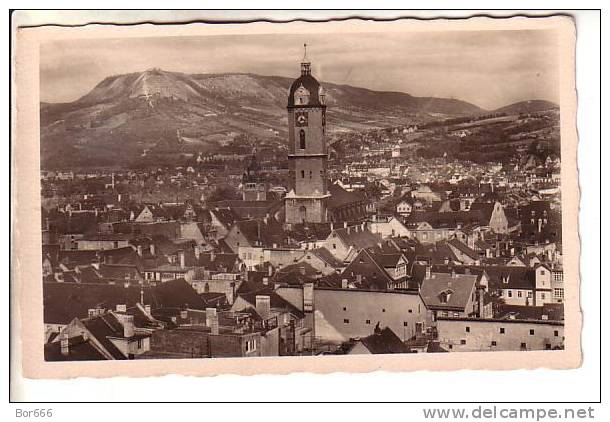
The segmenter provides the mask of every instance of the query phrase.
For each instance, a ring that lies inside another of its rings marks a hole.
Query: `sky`
[[[107,76],[142,71],[154,67],[169,71],[189,73],[209,73],[240,72],[291,77],[298,77],[304,42],[308,44],[308,57],[312,64],[312,73],[320,81],[357,86],[377,90],[405,92],[415,96],[430,96],[464,100],[486,109],[493,109],[519,101],[537,99],[559,102],[559,81],[557,39],[552,31],[458,31],[349,34],[316,34],[238,35],[53,41],[40,46],[40,88],[41,102],[71,102],[84,95]]]

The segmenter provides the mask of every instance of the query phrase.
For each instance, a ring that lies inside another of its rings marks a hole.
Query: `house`
[[[410,353],[410,348],[406,346],[404,342],[388,327],[381,329],[378,323],[375,327],[373,334],[356,340],[350,345],[350,350],[346,353],[351,355],[358,354],[385,354],[406,353]]]
[[[380,235],[372,233],[365,225],[360,225],[350,226],[346,224],[341,228],[334,228],[326,239],[319,245],[324,247],[339,260],[344,261],[349,260],[349,258],[355,256],[359,250],[377,245],[382,240]]]
[[[312,249],[306,251],[304,256],[303,256],[297,261],[297,265],[304,262],[308,264],[318,271],[324,276],[341,272],[345,267],[345,263],[339,260],[324,247]]]
[[[504,210],[504,208],[501,203],[496,201],[497,202],[491,203],[475,202],[471,204],[469,212],[479,213],[481,216],[485,226],[487,226],[495,233],[509,233],[509,221]]]
[[[265,218],[261,219],[254,219],[236,222],[231,228],[223,240],[234,253],[238,253],[249,267],[253,266],[262,261],[263,248],[268,248],[277,247],[281,245],[286,245],[287,241],[286,234],[283,229],[282,224],[273,218]],[[242,254],[250,252],[254,257],[244,259]]]
[[[534,268],[514,266],[486,266],[484,271],[488,274],[489,280],[489,292],[498,294],[501,299],[508,305],[542,306],[546,303],[553,303],[552,272],[546,265],[539,265]]]
[[[383,238],[392,237],[411,237],[411,231],[406,227],[404,223],[394,216],[378,216],[374,215],[371,221],[368,222],[368,227],[372,233],[381,235]]]
[[[478,279],[477,275],[471,274],[460,274],[453,271],[450,273],[443,273],[427,271],[426,276],[422,282],[420,289],[421,296],[427,308],[431,313],[434,320],[439,317],[453,317],[457,318],[474,316],[478,314],[479,310],[479,295],[477,283]]]
[[[447,245],[452,251],[460,262],[467,265],[480,265],[480,257],[479,253],[465,244],[459,240],[455,238],[446,241]]]
[[[414,199],[420,199],[427,203],[431,203],[436,201],[440,201],[442,198],[440,193],[432,191],[432,189],[427,185],[421,185],[411,192],[411,194]]]
[[[92,360],[100,360],[100,355],[106,360],[117,360],[132,359],[137,355],[144,353],[149,350],[151,333],[147,330],[139,330],[134,323],[134,316],[126,313],[109,311],[97,314],[84,319],[75,318],[61,330],[51,343],[59,343],[60,356],[59,360],[71,360],[70,344],[77,345],[77,350],[73,351],[75,359],[82,359],[84,353],[89,354]],[[56,345],[46,356],[51,360],[58,356],[52,352],[58,347]],[[93,348],[98,353],[93,353]]]

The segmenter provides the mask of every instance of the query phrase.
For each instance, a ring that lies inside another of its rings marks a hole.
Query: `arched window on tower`
[[[305,132],[302,128],[299,133],[300,143],[300,149],[304,149],[306,148],[305,133]]]

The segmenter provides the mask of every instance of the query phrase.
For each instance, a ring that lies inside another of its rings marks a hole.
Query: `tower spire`
[[[307,45],[305,42],[304,47],[304,55],[301,64],[301,74],[304,75],[308,75],[311,73],[310,68],[310,63],[307,57]]]

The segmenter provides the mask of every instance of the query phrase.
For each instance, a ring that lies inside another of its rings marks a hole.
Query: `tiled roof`
[[[406,353],[410,353],[410,350],[392,330],[388,327],[378,330],[371,335],[360,339],[360,342],[373,354],[385,354]]]
[[[471,294],[476,286],[477,279],[477,275],[437,273],[431,273],[431,277],[423,280],[420,290],[421,297],[428,308],[435,309],[453,309],[465,311]]]
[[[103,354],[96,349],[89,340],[84,340],[82,336],[69,337],[68,355],[61,354],[61,342],[58,341],[45,344],[44,349],[44,355],[45,361],[79,361],[102,360],[106,360]]]

